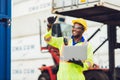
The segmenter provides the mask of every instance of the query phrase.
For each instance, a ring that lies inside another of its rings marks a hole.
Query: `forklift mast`
[[[117,43],[116,36],[117,38],[117,33],[116,35],[117,30],[116,27],[119,26],[120,28],[120,2],[119,2],[116,0],[68,0],[70,1],[66,0],[52,0],[52,13],[57,14],[79,18],[83,18],[89,20],[102,23],[107,24],[107,26],[108,40],[107,38],[109,45],[109,71],[112,76],[110,76],[110,80],[116,80],[115,62],[115,52],[114,50],[118,48],[120,48],[120,43]]]

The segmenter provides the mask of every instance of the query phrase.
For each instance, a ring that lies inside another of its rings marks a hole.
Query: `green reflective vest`
[[[90,43],[88,43],[87,52],[87,60],[86,60],[83,62],[84,66],[85,67],[82,67],[73,63],[62,61],[60,60],[59,66],[59,70],[57,74],[57,80],[85,80],[85,78],[83,74],[83,70],[84,71],[89,69],[89,67],[87,63],[88,61],[92,66],[93,64],[93,52],[92,47]],[[48,32],[45,36],[46,39],[49,38],[51,39],[48,41],[47,42],[48,44],[57,48],[60,50],[60,56],[62,53],[61,52],[64,45],[63,38],[64,37],[57,37],[59,38],[53,37],[50,36],[51,32]],[[71,39],[68,44],[68,45],[72,45],[72,39]],[[85,42],[80,42],[75,45],[81,45]]]

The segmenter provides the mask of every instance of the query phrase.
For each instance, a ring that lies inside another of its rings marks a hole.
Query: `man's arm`
[[[62,38],[58,38],[54,37],[50,34],[52,34],[52,26],[56,20],[57,16],[56,17],[52,16],[51,16],[47,18],[48,24],[47,23],[47,28],[48,32],[45,34],[44,39],[48,44],[59,49],[60,49],[60,48],[63,43],[63,39]]]
[[[55,37],[54,37],[51,35],[52,31],[51,29],[50,31],[45,34],[44,39],[48,44],[59,49],[60,49],[60,48],[63,44],[63,37],[57,37],[59,38]]]

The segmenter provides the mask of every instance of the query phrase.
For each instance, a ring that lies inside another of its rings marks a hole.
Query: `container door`
[[[10,76],[11,70],[10,71],[11,66],[10,68],[11,64],[11,52],[10,49],[11,51],[10,44],[11,40],[10,42],[11,38],[10,40],[11,36],[11,29],[10,25],[11,27],[10,21],[11,23],[11,0],[0,0],[0,80],[10,80],[11,76],[10,78],[11,74]]]

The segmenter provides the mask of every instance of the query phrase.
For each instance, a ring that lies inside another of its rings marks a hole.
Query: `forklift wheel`
[[[50,80],[49,74],[46,72],[42,73],[39,77],[38,80]]]
[[[109,80],[109,79],[105,72],[101,71],[98,71],[94,70],[92,71],[88,71],[84,72],[84,73],[86,80]]]

